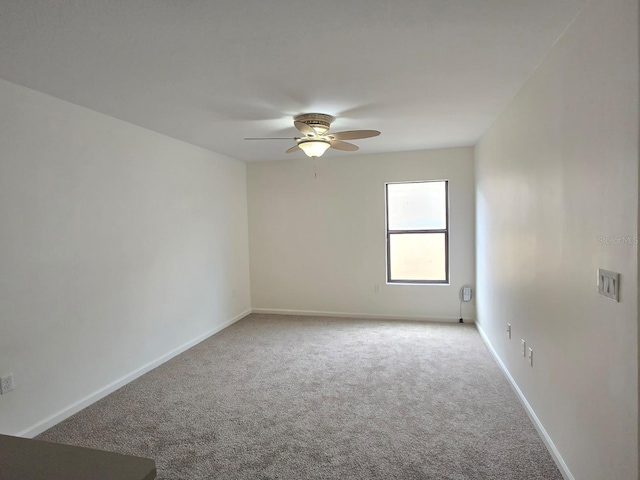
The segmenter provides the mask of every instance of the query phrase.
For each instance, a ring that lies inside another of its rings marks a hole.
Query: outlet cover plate
[[[4,395],[4,394],[8,393],[14,389],[13,376],[13,374],[9,374],[0,378],[0,394]]]

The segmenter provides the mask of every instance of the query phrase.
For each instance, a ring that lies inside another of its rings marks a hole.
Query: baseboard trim
[[[523,393],[518,386],[514,379],[494,348],[479,322],[476,322],[475,325],[482,338],[509,382],[516,393],[524,408],[542,439],[565,480],[575,480],[575,479],[556,447],[552,440]]]
[[[404,320],[419,321],[436,322],[459,323],[459,317],[444,317],[422,316],[383,314],[351,312],[317,311],[280,309],[258,308],[253,308],[251,313],[262,314],[297,315],[304,316],[324,316],[329,317],[352,318],[395,320]],[[465,318],[464,323],[474,323],[475,319],[469,319]]]
[[[247,309],[230,320],[202,334],[182,345],[109,384],[90,394],[78,401],[24,430],[18,433],[17,436],[28,438],[32,438],[71,416],[148,372],[231,325],[250,314],[252,309]]]

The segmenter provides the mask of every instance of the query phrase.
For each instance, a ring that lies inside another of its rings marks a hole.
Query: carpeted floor
[[[562,480],[561,475],[515,395],[475,328],[470,325],[266,315],[253,314],[40,435],[41,439],[155,458],[160,480],[239,479],[357,479],[378,480],[447,479]]]

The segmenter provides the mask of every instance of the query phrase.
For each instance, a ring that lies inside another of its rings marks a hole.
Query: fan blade
[[[300,132],[309,137],[315,137],[317,136],[316,132],[313,128],[306,124],[298,121],[294,121],[294,125]]]
[[[274,139],[281,140],[298,140],[298,138],[296,137],[251,137],[249,138],[244,138],[244,140],[276,140]]]
[[[356,130],[352,131],[347,131],[332,133],[327,134],[326,137],[333,140],[348,140],[361,139],[373,137],[380,135],[380,132],[375,130]]]
[[[298,145],[296,145],[286,150],[285,154],[286,153],[292,153],[298,150],[301,150]]]
[[[355,151],[359,149],[359,147],[353,144],[346,142],[337,140],[328,141],[333,149],[334,148],[338,150],[349,151]]]

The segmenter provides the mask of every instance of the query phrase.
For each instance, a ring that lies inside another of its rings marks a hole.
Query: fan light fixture
[[[329,142],[322,140],[309,140],[298,143],[298,147],[303,150],[305,154],[309,157],[318,157],[322,156],[327,149],[331,146]]]
[[[359,150],[358,146],[344,140],[364,139],[377,136],[381,133],[376,130],[355,130],[329,133],[331,124],[335,119],[333,116],[320,113],[308,113],[298,115],[294,117],[294,127],[303,135],[296,137],[281,137],[245,138],[245,140],[293,140],[297,143],[285,151],[286,154],[297,152],[301,150],[309,157],[313,158],[317,158],[323,155],[327,149],[332,148],[336,150],[352,152]]]

